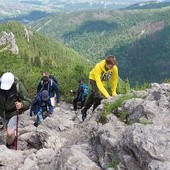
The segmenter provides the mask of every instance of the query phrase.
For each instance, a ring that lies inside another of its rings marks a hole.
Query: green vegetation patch
[[[142,118],[139,120],[139,124],[140,123],[144,125],[152,124],[153,122],[150,120],[146,118]]]
[[[112,113],[119,117],[121,121],[122,120],[123,121],[126,117],[128,113],[126,112],[121,113],[121,116],[120,114],[118,115],[117,111],[118,107],[120,107],[124,101],[128,100],[129,99],[134,98],[134,96],[129,94],[125,94],[127,95],[123,95],[116,99],[115,102],[111,103],[106,103],[105,102],[104,107],[100,120],[100,122],[103,124],[107,123],[107,114],[108,116],[111,112]]]
[[[111,168],[116,168],[116,167],[118,164],[119,163],[117,159],[113,157],[111,162],[110,163],[108,167]]]

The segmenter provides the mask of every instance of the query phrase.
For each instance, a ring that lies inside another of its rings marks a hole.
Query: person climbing
[[[30,109],[30,115],[32,118],[32,111],[36,117],[36,119],[34,125],[35,126],[37,127],[41,122],[42,124],[42,122],[46,116],[46,114],[51,115],[53,113],[53,109],[54,109],[51,103],[50,96],[49,97],[49,92],[46,90],[42,90],[44,91],[40,91],[35,98],[32,103]]]
[[[16,144],[17,138],[16,129],[16,125],[19,125],[21,120],[21,115],[24,111],[28,110],[30,105],[31,105],[31,100],[28,96],[28,93],[26,89],[16,76],[15,78],[14,75],[10,72],[6,72],[1,76],[0,85],[0,115],[2,118],[2,122],[4,127],[7,131],[6,140],[6,146],[10,149],[14,149]]]
[[[56,77],[55,76],[50,74],[46,71],[43,71],[42,73],[42,77],[45,76],[49,77],[49,79],[52,79],[58,86],[58,81]]]
[[[46,90],[50,93],[49,94],[51,100],[51,104],[53,105],[54,108],[57,102],[58,104],[60,101],[60,95],[59,91],[58,86],[55,82],[56,81],[54,81],[50,78],[48,78],[50,77],[46,75],[42,77],[41,80],[38,85],[37,90],[37,95],[38,93],[39,92],[45,90]],[[56,101],[55,98],[55,93],[56,95]]]
[[[76,92],[76,96],[73,101],[73,108],[75,112],[77,110],[77,106],[79,105],[80,102],[80,108],[83,108],[84,104],[85,104],[86,98],[89,93],[89,89],[87,85],[83,83],[83,80],[79,80],[78,82],[79,84],[78,88]]]
[[[118,82],[118,67],[116,66],[117,62],[115,57],[111,55],[110,55],[96,65],[91,71],[89,75],[89,79],[91,88],[91,92],[86,102],[84,107],[81,111],[82,115],[82,120],[84,121],[87,115],[87,111],[93,104],[93,108],[92,111],[94,111],[101,102],[102,99],[105,98],[111,98],[111,96],[115,96],[117,95],[116,91]],[[105,87],[109,81],[110,79],[111,81],[111,90],[112,94],[110,96]]]

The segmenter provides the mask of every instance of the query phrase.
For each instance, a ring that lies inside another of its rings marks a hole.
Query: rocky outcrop
[[[170,84],[158,84],[154,83],[149,90],[138,92],[131,92],[137,97],[127,100],[117,109],[119,113],[128,112],[127,120],[123,122],[113,114],[107,116],[108,122],[102,125],[99,120],[105,102],[111,103],[117,100],[122,95],[119,95],[110,100],[103,100],[101,105],[93,113],[89,110],[87,118],[84,122],[81,122],[81,116],[80,111],[76,115],[71,109],[71,105],[61,102],[60,107],[56,107],[52,117],[47,117],[37,128],[33,126],[34,120],[33,116],[30,119],[28,112],[24,112],[19,131],[19,148],[17,151],[7,149],[2,139],[0,149],[0,165],[2,169],[16,169],[23,170],[33,169],[38,170],[42,169],[73,170],[112,170],[116,168],[119,170],[156,170],[166,170],[170,169],[170,108]],[[4,131],[1,129],[1,137],[4,137]],[[144,123],[140,120],[146,120],[151,123]]]
[[[8,50],[12,52],[13,54],[17,54],[19,53],[19,49],[16,42],[14,34],[12,32],[8,33],[4,31],[3,33],[2,31],[2,37],[0,39],[0,52],[2,51],[6,51]]]
[[[162,170],[166,170],[170,169],[170,130],[170,84],[160,84],[155,83],[151,85],[151,89],[146,90],[145,97],[146,98],[133,98],[124,102],[124,104],[118,109],[120,114],[128,111],[127,124],[129,125],[120,124],[119,120],[113,115],[108,116],[109,122],[102,127],[98,128],[93,146],[95,148],[95,152],[101,161],[98,161],[103,169],[107,169],[107,168],[111,162],[118,162],[114,166],[121,170],[133,170],[131,169],[140,170],[153,170],[157,169]],[[142,123],[142,119],[149,123]],[[140,95],[144,97],[144,96],[142,91]],[[138,93],[138,97],[140,97],[139,92]]]
[[[33,32],[27,27],[24,26],[25,37],[28,43],[30,39],[30,36],[33,36]]]

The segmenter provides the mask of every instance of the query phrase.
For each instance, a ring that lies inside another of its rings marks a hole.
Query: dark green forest
[[[129,9],[130,10],[135,9],[139,10],[137,9],[154,9],[161,8],[165,7],[170,6],[170,2],[164,2],[150,1],[144,1],[146,2],[142,2],[136,3],[128,7],[124,8],[125,10]]]
[[[54,39],[62,42],[67,46],[72,48],[85,58],[90,60],[96,63],[109,54],[115,55],[117,57],[120,77],[124,79],[128,78],[131,85],[155,82],[159,83],[170,77],[170,37],[170,6],[162,7],[155,9],[118,10],[110,11],[82,11],[74,13],[60,13],[53,15],[32,23],[29,25],[36,31],[38,31]]]
[[[88,73],[92,67],[91,63],[81,56],[78,53],[62,44],[52,40],[49,38],[31,30],[27,27],[26,29],[29,30],[29,42],[25,35],[25,27],[23,24],[16,22],[8,22],[0,25],[0,37],[2,37],[4,31],[8,33],[12,32],[15,37],[16,43],[19,49],[19,54],[13,54],[8,50],[4,50],[8,44],[1,45],[0,48],[0,61],[1,59],[0,75],[7,71],[10,71],[22,81],[26,87],[31,97],[34,97],[38,83],[41,77],[41,72],[47,70],[51,74],[56,76],[58,80],[59,84],[59,88],[62,96],[69,94],[70,90],[77,88],[77,81],[82,78],[86,82],[88,77]]]

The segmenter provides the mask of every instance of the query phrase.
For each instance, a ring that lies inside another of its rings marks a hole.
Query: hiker
[[[49,77],[51,79],[58,85],[58,81],[56,77],[52,75],[48,75],[50,74],[46,71],[45,71],[43,72],[42,73],[42,77],[45,76]]]
[[[16,125],[20,125],[19,124],[21,120],[21,115],[24,111],[28,110],[31,103],[31,99],[29,99],[27,90],[26,89],[20,81],[10,72],[7,72],[3,74],[0,81],[0,115],[2,118],[3,127],[7,130],[6,141],[6,146],[9,148],[13,149],[17,146],[15,146],[17,139],[16,133],[15,135],[16,129]],[[18,117],[18,122],[17,119],[17,115],[15,114],[19,114]]]
[[[90,84],[91,88],[91,93],[88,98],[83,109],[81,110],[83,122],[87,115],[86,113],[89,108],[93,105],[93,107],[92,111],[94,111],[97,107],[97,106],[101,104],[101,100],[104,98],[111,98],[111,96],[113,96],[117,95],[116,92],[117,85],[118,81],[118,69],[116,65],[117,62],[115,57],[111,55],[110,55],[96,65],[91,71],[89,75]],[[110,96],[105,87],[109,81],[110,79],[111,81],[111,92],[112,94]]]
[[[77,110],[77,106],[79,105],[80,102],[80,107],[81,109],[84,105],[86,100],[86,98],[89,92],[88,86],[85,84],[84,84],[82,80],[77,81],[79,82],[79,86],[76,92],[76,96],[73,101],[73,108],[75,112]]]
[[[37,127],[42,121],[43,121],[47,114],[50,115],[53,113],[53,106],[52,106],[49,94],[50,93],[46,90],[42,90],[44,91],[40,91],[37,95],[33,101],[31,106],[30,109],[30,115],[32,118],[32,112],[34,112],[35,117],[36,115],[36,119],[34,125],[35,126]]]
[[[60,102],[60,94],[58,89],[58,85],[51,79],[50,80],[49,76],[43,76],[41,79],[41,80],[38,85],[37,90],[37,95],[38,93],[39,92],[45,90],[46,90],[50,93],[49,94],[51,100],[51,103],[53,107]],[[56,95],[56,102],[55,99],[55,93]]]

